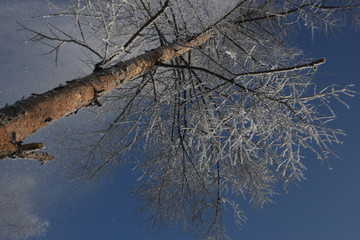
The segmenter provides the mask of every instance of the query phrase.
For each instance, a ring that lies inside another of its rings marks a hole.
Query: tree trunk
[[[97,98],[106,94],[118,87],[134,79],[148,71],[158,62],[165,62],[184,54],[193,48],[203,44],[217,33],[211,29],[184,43],[177,43],[166,46],[162,46],[136,57],[120,63],[108,68],[95,71],[91,74],[83,78],[70,81],[65,86],[60,86],[45,93],[32,96],[26,99],[18,101],[13,105],[0,109],[0,159],[7,157],[18,158],[30,158],[38,160],[43,163],[54,158],[46,153],[36,154],[40,148],[45,146],[41,143],[34,143],[21,145],[22,141],[40,129],[48,125],[52,122],[70,114],[85,106],[92,104]]]

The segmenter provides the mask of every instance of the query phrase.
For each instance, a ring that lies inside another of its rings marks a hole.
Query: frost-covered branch
[[[76,110],[91,103],[99,97],[102,103],[95,109],[100,119],[106,119],[106,124],[96,124],[92,133],[65,133],[65,143],[85,152],[72,166],[78,176],[92,179],[118,163],[123,163],[129,154],[136,150],[144,156],[134,163],[141,175],[135,192],[144,205],[144,211],[154,224],[180,224],[185,229],[204,238],[224,239],[226,235],[222,221],[224,209],[233,209],[236,223],[240,226],[247,220],[237,200],[239,196],[249,200],[250,204],[261,207],[271,202],[275,187],[280,181],[286,187],[290,184],[296,184],[304,179],[305,164],[303,150],[310,150],[315,158],[324,160],[333,155],[332,148],[333,144],[342,142],[339,137],[344,134],[341,130],[329,128],[326,123],[337,118],[329,100],[342,101],[342,95],[354,95],[350,87],[340,88],[332,87],[319,92],[312,82],[313,76],[325,59],[315,61],[303,58],[301,50],[287,44],[287,38],[294,28],[302,25],[314,30],[328,31],[340,26],[339,21],[347,19],[349,15],[358,16],[360,7],[357,1],[307,0],[241,0],[237,1],[199,0],[142,0],[82,1],[72,2],[69,9],[46,15],[42,20],[52,18],[70,18],[75,24],[71,35],[60,27],[51,24],[47,33],[22,27],[34,35],[33,40],[48,45],[55,54],[67,43],[72,43],[86,50],[92,64],[99,63],[94,73],[84,79],[73,81],[68,84],[74,92],[57,89],[54,92],[66,92],[67,106],[77,101],[79,90],[86,92],[86,99],[70,109]],[[54,96],[47,92],[42,98]],[[0,114],[2,122],[9,120]],[[76,144],[69,143],[69,139],[75,140]],[[66,109],[67,114],[72,110]]]

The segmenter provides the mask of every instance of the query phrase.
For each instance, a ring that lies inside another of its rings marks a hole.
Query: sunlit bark
[[[43,94],[35,95],[23,100],[21,100],[10,106],[0,109],[0,158],[11,157],[18,157],[26,151],[32,151],[43,147],[43,144],[33,145],[35,148],[24,148],[21,142],[35,132],[51,123],[72,113],[83,107],[90,105],[100,97],[110,92],[114,89],[126,83],[148,71],[157,63],[168,61],[182,55],[193,48],[201,45],[214,35],[215,31],[208,31],[187,42],[179,43],[175,43],[168,46],[163,46],[126,61],[105,69],[101,69],[96,71],[90,75],[80,79],[76,79],[63,86],[58,87]]]

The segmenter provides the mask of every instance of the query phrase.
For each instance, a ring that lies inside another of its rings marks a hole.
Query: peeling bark
[[[96,71],[89,75],[83,78],[70,81],[66,85],[58,87],[42,94],[32,96],[26,99],[18,101],[13,105],[0,109],[0,159],[7,157],[23,157],[28,158],[24,151],[22,141],[40,129],[47,126],[52,122],[64,117],[76,111],[81,108],[89,105],[99,97],[104,95],[110,92],[116,88],[132,80],[150,70],[156,63],[168,61],[182,55],[196,47],[202,45],[217,33],[211,29],[188,41],[181,43],[176,43],[166,46],[162,46],[138,56],[110,67]]]

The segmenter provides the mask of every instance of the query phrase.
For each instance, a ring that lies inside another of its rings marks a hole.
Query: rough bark
[[[95,102],[97,98],[106,94],[118,87],[134,79],[148,71],[158,62],[165,62],[180,56],[194,48],[203,44],[217,33],[211,29],[190,40],[180,43],[176,43],[166,46],[162,46],[131,59],[117,64],[111,67],[95,71],[91,74],[83,78],[70,81],[65,86],[60,86],[45,93],[32,96],[26,99],[18,101],[13,105],[0,109],[0,159],[8,157],[15,158],[30,158],[38,160],[42,163],[53,159],[53,157],[47,153],[37,154],[39,148],[43,148],[44,144],[40,143],[22,144],[22,141],[40,129],[47,126],[52,122],[64,117],[74,112],[83,107],[90,105]]]

